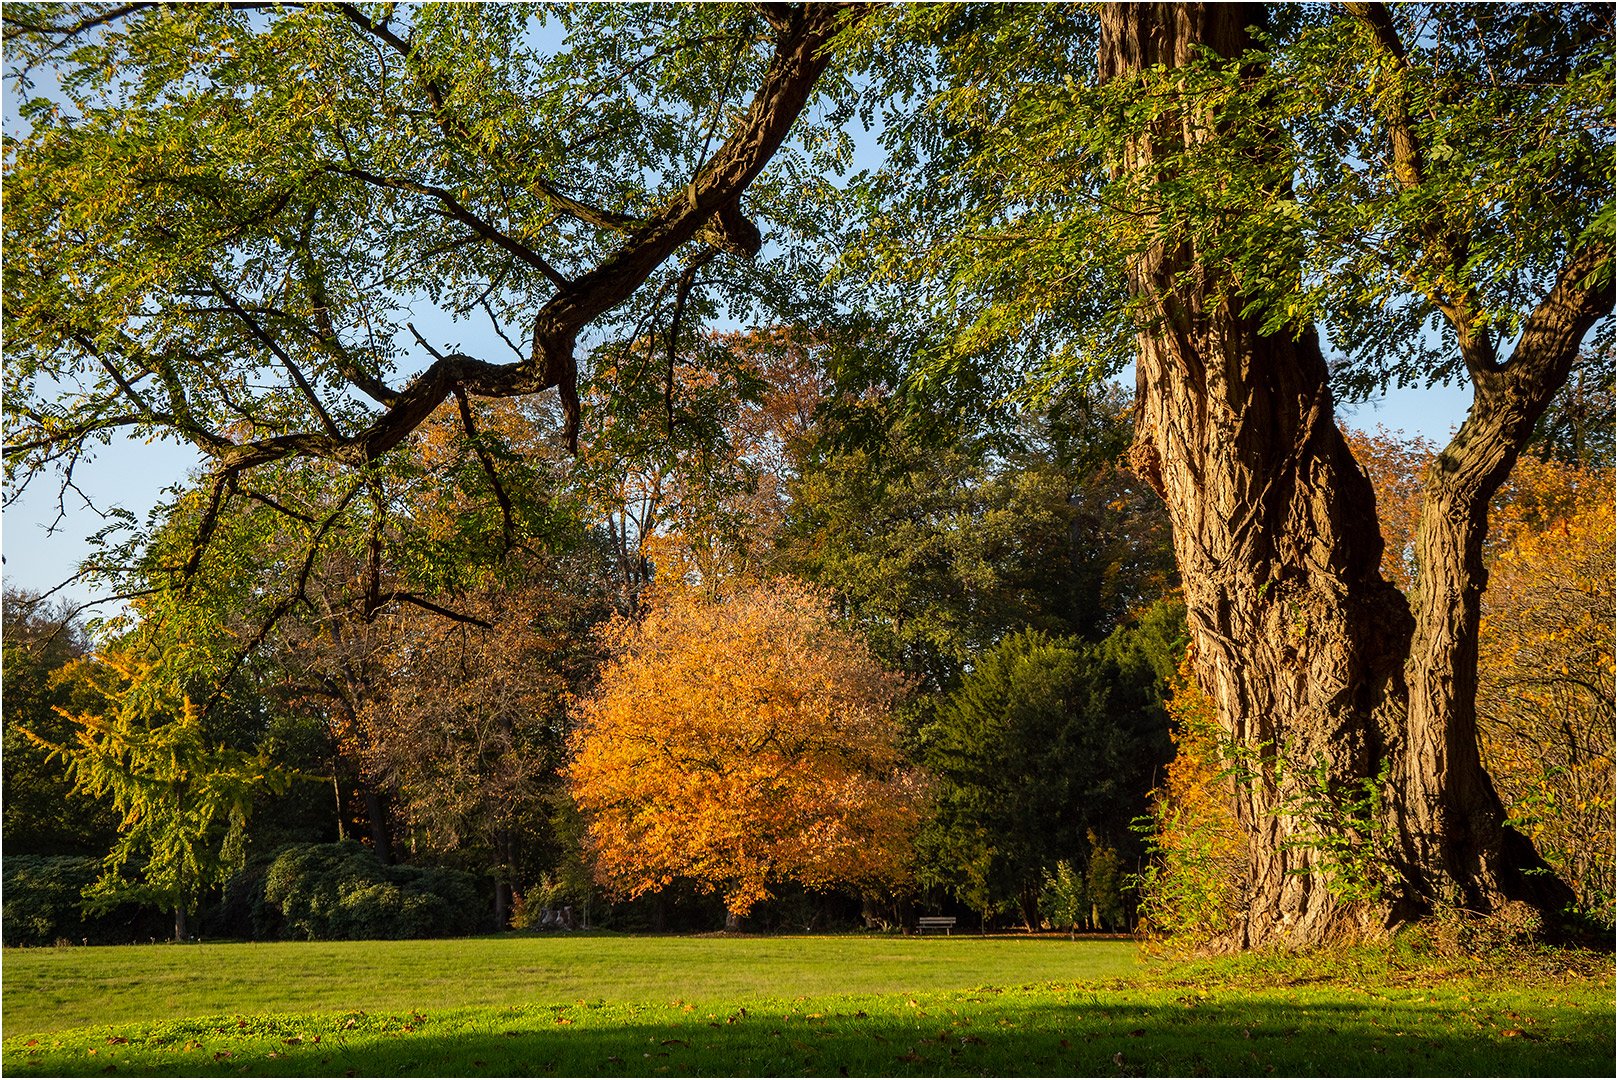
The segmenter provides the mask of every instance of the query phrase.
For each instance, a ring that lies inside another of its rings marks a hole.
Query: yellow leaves
[[[1199,938],[1224,929],[1239,898],[1244,839],[1242,829],[1236,820],[1214,704],[1199,689],[1193,677],[1193,657],[1187,654],[1172,685],[1173,696],[1166,706],[1174,723],[1175,756],[1166,769],[1164,786],[1153,795],[1152,815],[1157,826],[1152,865],[1142,886],[1142,913],[1155,930],[1171,937],[1186,933]]]
[[[580,704],[567,781],[589,825],[588,836],[601,882],[629,895],[650,891],[679,875],[723,892],[730,911],[742,916],[769,894],[769,882],[792,878],[808,884],[890,880],[901,874],[922,802],[920,784],[904,770],[889,709],[903,688],[901,679],[881,668],[858,639],[833,625],[825,597],[794,581],[776,581],[715,601],[691,592],[664,593],[640,623],[618,622],[605,635],[615,657],[605,668],[598,693]]]
[[[1515,825],[1533,838],[1541,853],[1574,886],[1586,908],[1610,904],[1614,861],[1612,765],[1615,750],[1612,739],[1615,589],[1613,576],[1614,512],[1612,476],[1551,463],[1524,460],[1513,480],[1512,499],[1502,507],[1492,539],[1495,550],[1480,629],[1479,746]]]

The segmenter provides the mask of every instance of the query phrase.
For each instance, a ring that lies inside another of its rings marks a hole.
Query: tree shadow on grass
[[[1120,1000],[1120,992],[1065,989],[937,995],[757,1003],[727,1011],[710,1005],[580,1005],[422,1014],[222,1018],[43,1037],[30,1047],[20,1037],[6,1042],[4,1064],[7,1075],[386,1076],[1004,1075],[1101,1076],[1202,1075],[1613,1075],[1611,1010],[1568,1006],[1540,1009],[1531,1017],[1477,1007],[1383,1000],[1303,1002],[1279,990],[1200,1001],[1196,995],[1144,1003]]]

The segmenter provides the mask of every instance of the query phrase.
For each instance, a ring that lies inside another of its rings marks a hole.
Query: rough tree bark
[[[1506,364],[1473,365],[1477,398],[1470,418],[1427,477],[1424,525],[1418,545],[1422,584],[1412,604],[1378,572],[1382,550],[1372,489],[1336,425],[1325,361],[1315,332],[1261,334],[1262,318],[1240,316],[1242,283],[1190,243],[1157,245],[1133,261],[1129,284],[1143,311],[1138,331],[1136,466],[1169,505],[1202,687],[1215,702],[1240,761],[1234,796],[1249,848],[1245,904],[1225,946],[1304,946],[1340,936],[1377,933],[1451,902],[1482,913],[1515,899],[1555,912],[1570,894],[1544,868],[1528,843],[1505,826],[1503,809],[1479,760],[1475,727],[1478,603],[1485,579],[1481,556],[1487,505],[1567,371],[1585,332],[1612,303],[1612,287],[1580,287],[1612,252],[1576,253]],[[1102,8],[1101,78],[1128,79],[1155,66],[1185,67],[1200,46],[1232,58],[1248,47],[1247,27],[1262,23],[1260,4],[1121,4]],[[1166,152],[1218,136],[1219,120],[1188,102],[1174,126],[1128,146],[1124,168],[1151,170]],[[1362,831],[1331,809],[1375,786],[1382,792],[1379,818]],[[1342,869],[1348,847],[1380,853],[1356,884]]]

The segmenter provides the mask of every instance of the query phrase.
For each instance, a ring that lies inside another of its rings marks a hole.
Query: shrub
[[[1194,944],[1216,938],[1229,929],[1242,902],[1243,856],[1241,833],[1234,816],[1226,762],[1220,746],[1221,736],[1211,702],[1199,690],[1191,674],[1190,656],[1182,663],[1168,708],[1175,725],[1176,755],[1166,771],[1165,785],[1153,794],[1150,812],[1143,825],[1148,837],[1149,864],[1135,882],[1140,898],[1139,913],[1149,933],[1173,943]]]
[[[205,913],[204,928],[211,937],[229,937],[256,940],[272,940],[283,936],[284,921],[279,910],[265,901],[266,878],[273,855],[260,855],[250,860],[244,868],[225,882],[218,905]]]
[[[1083,920],[1087,903],[1083,875],[1076,871],[1070,862],[1063,860],[1058,862],[1054,873],[1047,871],[1040,900],[1040,908],[1055,929],[1068,929],[1071,937],[1078,926]]]
[[[98,917],[86,917],[83,910],[83,891],[101,876],[102,860],[90,855],[6,855],[3,865],[4,905],[0,917],[4,945],[49,945],[64,939],[76,943],[87,940],[97,944],[128,942],[168,934],[165,916],[123,904]]]
[[[442,867],[385,866],[370,850],[351,840],[333,844],[305,845],[285,849],[270,865],[264,879],[264,905],[280,912],[285,937],[314,940],[426,938],[465,935],[484,928],[484,907],[477,879],[471,874]]]
[[[4,901],[2,914],[4,943],[9,946],[50,944],[62,936],[72,936],[82,922],[82,891],[99,877],[100,861],[94,857],[17,855],[5,857],[3,868]]]

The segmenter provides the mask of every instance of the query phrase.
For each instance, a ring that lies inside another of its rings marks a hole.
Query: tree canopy
[[[349,470],[317,515],[312,547],[325,541],[372,466],[446,401],[558,392],[564,441],[577,441],[579,368],[586,333],[656,334],[672,356],[709,304],[706,272],[760,253],[760,221],[802,213],[779,179],[758,180],[819,88],[827,43],[856,11],[830,7],[428,6],[337,4],[101,8],[95,5],[36,5],[6,14],[6,43],[24,130],[8,141],[6,198],[7,476],[14,489],[53,468],[65,475],[117,432],[182,440],[201,452],[207,477],[181,569],[193,573],[219,520],[247,505],[278,506],[268,468],[302,459],[328,461]],[[442,340],[475,320],[508,356],[473,356]]]
[[[1020,9],[985,6],[899,6],[855,31],[885,60],[887,169],[873,175],[867,193],[880,207],[874,246],[861,250],[858,267],[896,282],[901,302],[959,328],[958,356],[1002,361],[1012,340],[1040,382],[1118,368],[1134,358],[1136,327],[1157,318],[1125,283],[1130,260],[1151,249],[1190,245],[1226,266],[1243,314],[1257,314],[1264,330],[1320,328],[1334,353],[1333,388],[1349,401],[1394,385],[1474,380],[1520,333],[1554,281],[1587,289],[1611,278],[1603,260],[1612,243],[1613,81],[1611,12],[1590,3],[1543,8],[1409,4],[1325,6],[1256,5],[1232,21],[1256,30],[1239,55],[1222,55],[1208,42],[1191,48],[1185,62],[1114,80],[1100,68],[1097,20],[1080,5]],[[1127,160],[1130,140],[1167,130],[1188,101],[1211,139],[1190,139],[1145,169]],[[918,244],[915,228],[934,227]]]

